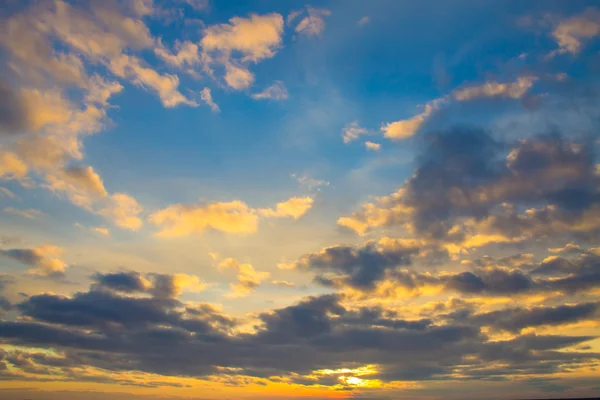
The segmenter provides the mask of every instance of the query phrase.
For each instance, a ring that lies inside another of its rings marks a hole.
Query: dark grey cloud
[[[44,259],[45,258],[31,249],[22,249],[16,248],[14,249],[0,250],[0,255],[7,257],[26,265],[33,266],[39,266]]]
[[[308,254],[301,258],[298,264],[301,268],[306,268],[317,272],[317,279],[322,283],[329,283],[328,277],[333,274],[337,278],[341,279],[344,284],[361,289],[372,289],[377,282],[385,278],[387,273],[399,267],[410,265],[411,261],[411,255],[417,254],[420,249],[413,247],[400,247],[392,249],[380,249],[374,244],[368,244],[362,247],[355,248],[350,246],[337,246],[325,248],[321,252]]]
[[[153,281],[153,285],[150,291],[154,296],[162,298],[172,298],[178,296],[178,287],[176,283],[176,278],[174,275],[166,274],[152,274]]]
[[[568,295],[600,287],[600,257],[593,252],[584,252],[571,259],[553,256],[538,263],[528,255],[521,254],[495,259],[491,257],[483,257],[469,263],[472,267],[470,271],[447,273],[419,272],[418,267],[397,262],[403,258],[396,255],[404,253],[386,249],[377,249],[370,245],[354,248],[342,246],[344,257],[336,257],[338,248],[330,248],[302,257],[299,264],[316,273],[315,281],[323,286],[341,289],[348,287],[358,290],[367,295],[377,288],[380,295],[387,295],[380,290],[388,290],[390,295],[394,295],[394,288],[401,287],[417,294],[419,289],[433,286],[440,287],[449,292],[455,292],[469,296],[505,296],[530,293],[559,292]],[[365,280],[357,280],[357,276],[370,278]],[[367,257],[357,256],[362,253],[368,253]],[[385,283],[386,289],[377,285]],[[329,249],[337,250],[329,253]],[[411,253],[419,251],[411,249]]]
[[[414,173],[402,187],[402,193],[390,196],[375,205],[388,211],[383,225],[390,226],[410,223],[417,237],[456,243],[462,242],[466,234],[460,227],[464,218],[482,219],[491,218],[491,222],[487,228],[490,232],[515,237],[542,237],[552,234],[565,234],[569,229],[558,229],[551,222],[560,222],[563,227],[583,222],[585,211],[595,210],[600,202],[600,178],[595,172],[596,165],[593,139],[569,139],[559,134],[537,135],[521,141],[502,141],[494,138],[485,130],[462,127],[420,136],[422,147]],[[571,234],[591,238],[597,230],[590,226],[590,231],[576,230]],[[352,218],[368,224],[366,210],[354,214]],[[538,208],[537,213],[528,216],[522,213],[525,208]],[[413,210],[410,215],[406,214],[407,209]]]
[[[0,79],[0,135],[12,135],[26,132],[30,127],[30,121],[28,108],[24,100],[17,90],[5,81]]]
[[[464,272],[451,275],[445,279],[445,285],[447,289],[457,291],[461,293],[479,294],[483,293],[492,294],[510,294],[524,292],[531,290],[535,287],[535,282],[529,277],[520,271],[516,270],[510,271],[503,269],[487,269],[479,272],[477,275],[471,272]]]
[[[168,311],[179,304],[176,300],[149,298],[128,298],[101,291],[89,291],[91,292],[78,293],[71,298],[63,297],[47,294],[32,296],[24,302],[19,304],[18,307],[23,315],[42,321],[80,327],[104,326],[110,324],[131,325],[168,323],[171,319]]]
[[[492,328],[514,332],[519,332],[523,329],[530,327],[535,327],[549,325],[554,326],[586,320],[595,319],[599,307],[598,303],[584,303],[576,305],[564,305],[553,307],[537,307],[529,309],[517,308],[500,310],[474,316],[472,320],[479,324],[494,327]]]
[[[127,272],[121,272],[101,274],[94,274],[93,279],[99,287],[105,288],[127,293],[143,292],[147,289],[144,279],[140,273],[132,271]]]
[[[424,148],[418,159],[418,167],[406,186],[408,193],[405,203],[415,208],[413,223],[418,232],[436,237],[445,236],[449,229],[448,222],[457,217],[470,215],[469,216],[483,217],[489,213],[490,204],[480,202],[477,198],[477,190],[491,182],[498,181],[504,170],[501,157],[502,146],[481,129],[460,129],[426,135]],[[462,194],[460,203],[456,201],[452,192]]]
[[[315,370],[346,368],[350,365],[378,364],[381,368],[372,378],[385,380],[408,379],[412,380],[449,379],[455,364],[464,365],[466,377],[472,369],[474,380],[478,369],[486,363],[502,361],[506,366],[505,374],[544,373],[549,369],[560,371],[589,359],[592,354],[561,352],[557,350],[585,342],[592,337],[534,336],[519,336],[512,342],[489,342],[479,327],[488,324],[482,317],[468,313],[459,318],[445,318],[441,323],[431,319],[407,320],[396,312],[377,307],[349,308],[341,304],[341,295],[326,295],[310,297],[290,306],[277,309],[259,315],[259,325],[254,333],[234,333],[239,322],[223,314],[208,304],[184,304],[173,298],[137,294],[132,297],[121,291],[92,286],[92,290],[65,297],[47,294],[32,296],[16,306],[27,321],[0,321],[0,343],[55,348],[62,356],[20,356],[28,359],[14,358],[26,368],[91,366],[116,371],[136,370],[166,375],[201,376],[228,373],[218,367],[241,368],[234,374],[266,378],[294,374],[306,375]],[[555,316],[563,311],[532,317],[533,324],[548,320],[557,324],[570,318]],[[513,330],[529,317],[513,312],[514,322],[508,315],[500,319]],[[565,312],[583,317],[587,311],[576,308]],[[543,371],[537,367],[542,359],[547,369]],[[305,384],[317,384],[321,382],[308,379]]]
[[[10,301],[3,295],[3,293],[7,285],[14,283],[14,281],[11,276],[0,274],[0,310],[8,311],[12,309],[12,305]]]

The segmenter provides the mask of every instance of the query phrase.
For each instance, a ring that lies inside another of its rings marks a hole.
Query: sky
[[[380,399],[495,399],[600,397],[600,89],[600,7],[596,1],[388,0],[363,1],[77,0],[3,0],[0,9],[0,398],[39,400]]]

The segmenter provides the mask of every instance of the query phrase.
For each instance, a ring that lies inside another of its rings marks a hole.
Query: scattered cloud
[[[370,17],[368,16],[364,16],[357,21],[357,25],[362,26],[360,27],[367,25],[370,21]]]
[[[12,207],[7,207],[2,210],[6,213],[18,216],[29,219],[35,219],[37,218],[45,215],[42,211],[35,209],[19,209]]]
[[[236,17],[231,18],[228,23],[213,25],[204,29],[200,44],[210,62],[214,61],[225,67],[225,81],[227,85],[236,90],[241,90],[250,86],[254,82],[254,77],[247,67],[248,63],[256,63],[274,56],[281,45],[283,32],[283,18],[280,14],[272,13],[263,15],[251,14],[248,18]]]
[[[286,287],[292,288],[296,285],[292,282],[287,281],[283,280],[274,280],[270,282],[272,284],[270,285]]]
[[[552,35],[560,48],[548,54],[551,57],[567,53],[578,54],[583,46],[583,40],[589,39],[600,35],[600,11],[594,8],[588,8],[579,15],[567,19],[558,23],[552,32]]]
[[[220,110],[219,106],[214,102],[212,96],[210,88],[206,87],[200,92],[201,98],[202,102],[203,101],[210,107],[213,112],[219,112]]]
[[[459,101],[468,101],[477,98],[485,98],[502,97],[514,99],[520,99],[530,90],[537,78],[529,76],[525,76],[523,77],[519,77],[516,82],[502,83],[493,81],[487,82],[480,86],[471,86],[456,90],[452,93],[454,98]]]
[[[293,197],[288,200],[276,204],[275,208],[255,209],[249,207],[246,203],[239,201],[209,203],[185,205],[181,204],[176,204],[150,214],[149,221],[162,229],[156,234],[161,237],[170,237],[187,236],[194,233],[201,233],[208,229],[234,234],[248,234],[255,233],[258,229],[259,217],[274,218],[290,217],[297,219],[304,215],[312,206],[314,200],[310,197]]]
[[[389,123],[382,124],[381,129],[384,136],[393,140],[405,140],[415,135],[433,114],[452,100],[462,102],[473,101],[477,99],[490,99],[495,98],[516,99],[520,99],[527,95],[538,78],[533,76],[524,76],[519,78],[514,82],[505,82],[489,81],[479,85],[466,86],[457,90],[453,91],[450,95],[433,100],[426,104],[422,112],[410,118]]]
[[[185,3],[197,11],[202,11],[206,10],[209,6],[210,4],[210,0],[178,0]]]
[[[110,231],[108,228],[104,227],[93,227],[90,229],[94,232],[106,237],[109,237],[110,235]]]
[[[69,266],[59,258],[63,253],[63,249],[57,246],[51,245],[43,245],[33,248],[16,248],[4,250],[0,250],[0,254],[22,264],[33,267],[27,271],[29,274],[47,278],[59,278],[64,276],[66,268]]]
[[[304,215],[312,206],[314,202],[314,199],[310,197],[293,197],[283,202],[277,203],[275,209],[260,209],[259,213],[266,217],[280,218],[285,217],[290,217],[297,219]]]
[[[261,92],[253,94],[251,98],[258,100],[273,100],[277,101],[282,100],[286,100],[288,97],[288,92],[283,82],[281,81],[276,81],[276,82]]]
[[[330,186],[330,182],[325,180],[321,180],[312,178],[306,174],[298,175],[300,174],[292,174],[291,177],[295,179],[301,186],[305,187],[309,190],[318,189],[322,186]]]
[[[139,230],[143,226],[143,222],[139,215],[143,210],[143,207],[132,197],[124,193],[116,193],[108,197],[105,207],[98,211],[98,214],[102,215],[114,222],[119,228],[135,231]]]
[[[267,272],[259,272],[255,270],[251,264],[245,263],[240,263],[236,260],[232,258],[226,258],[219,263],[218,266],[219,270],[234,270],[237,274],[237,283],[231,283],[230,287],[233,291],[228,295],[231,297],[241,297],[246,296],[252,292],[266,279],[271,275]]]
[[[366,141],[365,144],[366,149],[374,151],[379,151],[381,148],[381,144],[369,141]]]
[[[295,27],[295,30],[298,34],[306,36],[320,36],[323,32],[325,28],[325,18],[331,15],[331,11],[324,9],[314,8],[307,5],[306,9],[299,12],[291,13],[288,17],[288,24],[293,23],[300,15],[301,18]]]
[[[11,199],[16,199],[17,197],[17,195],[10,190],[4,187],[0,187],[0,192],[2,195]]]
[[[361,135],[368,135],[373,134],[369,130],[360,126],[358,121],[353,121],[345,126],[342,130],[343,135],[342,136],[344,143],[349,143],[353,141],[358,139]]]
[[[256,232],[258,228],[258,216],[244,202],[238,201],[233,201],[229,202],[225,202],[191,205],[176,204],[150,214],[149,221],[153,224],[162,228],[157,234],[158,236],[165,237],[187,236],[193,233],[200,233],[207,229],[212,229],[228,233],[241,234],[247,234]]]

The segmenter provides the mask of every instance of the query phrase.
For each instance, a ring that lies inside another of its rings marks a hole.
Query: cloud
[[[19,125],[24,132],[0,156],[0,176],[5,179],[15,179],[32,184],[38,179],[42,180],[41,185],[68,199],[74,204],[90,212],[107,216],[119,226],[131,229],[141,226],[141,220],[135,216],[137,204],[130,195],[108,193],[100,176],[91,166],[81,166],[80,162],[84,157],[82,138],[101,131],[108,121],[106,111],[110,106],[108,100],[123,89],[123,85],[109,77],[101,77],[96,72],[88,74],[87,68],[94,71],[99,67],[106,67],[113,75],[157,92],[165,106],[170,107],[182,103],[195,105],[178,92],[178,78],[173,75],[160,75],[132,52],[151,49],[157,45],[145,23],[140,18],[152,12],[152,2],[138,1],[128,6],[114,2],[107,3],[95,2],[74,5],[58,0],[54,2],[40,3],[21,9],[6,20],[5,29],[0,30],[0,44],[6,49],[8,70],[14,86],[9,88],[19,110],[10,113],[22,119]]]
[[[258,227],[258,216],[244,203],[240,201],[225,202],[191,205],[176,204],[150,214],[149,220],[152,224],[162,227],[157,236],[166,237],[186,236],[194,233],[199,233],[209,228],[228,233],[243,234],[253,233],[257,231]]]
[[[398,246],[394,248],[384,248],[370,243],[362,247],[357,248],[340,245],[326,248],[318,252],[304,255],[293,265],[298,269],[307,269],[317,272],[316,279],[321,283],[331,286],[341,284],[364,290],[373,289],[377,283],[389,276],[388,274],[400,267],[411,265],[411,255],[418,253],[419,249],[412,246]]]
[[[201,90],[200,94],[201,96],[201,100],[203,101],[210,107],[213,112],[219,112],[220,110],[219,106],[213,101],[211,92],[210,88],[206,87],[205,88]]]
[[[306,36],[320,36],[323,32],[325,28],[325,17],[331,16],[331,10],[315,8],[307,6],[306,11],[299,14],[291,14],[288,17],[288,24],[295,20],[300,14],[305,14],[298,23],[295,28],[295,30],[298,34]]]
[[[108,195],[103,182],[99,175],[95,172],[93,168],[89,166],[85,167],[79,166],[72,166],[66,168],[64,172],[65,178],[70,181],[96,196],[101,197],[105,197]]]
[[[46,214],[41,211],[36,209],[17,209],[13,207],[7,207],[2,210],[6,213],[18,216],[29,219],[35,219],[38,217],[44,216]]]
[[[183,292],[201,292],[207,287],[197,276],[185,274],[166,274],[150,273],[145,276],[135,271],[120,271],[122,272],[97,273],[91,278],[93,279],[92,290],[109,291],[128,294],[143,293],[152,295],[155,299],[175,299],[180,296]]]
[[[195,10],[198,11],[202,11],[206,10],[209,6],[210,2],[209,0],[178,0],[180,1],[187,4]]]
[[[381,144],[369,141],[366,141],[365,144],[366,149],[374,151],[379,151],[381,148]]]
[[[144,223],[138,215],[143,211],[143,207],[139,205],[137,201],[132,197],[124,193],[114,193],[108,197],[106,206],[97,213],[111,219],[118,227],[134,231],[140,230]]]
[[[241,90],[247,88],[251,86],[254,80],[254,76],[247,68],[233,64],[234,63],[227,63],[225,67],[226,71],[225,76],[225,80],[228,85],[232,88],[236,90]]]
[[[427,118],[431,116],[436,109],[438,108],[442,101],[440,100],[436,100],[426,105],[423,112],[415,116],[408,119],[382,124],[381,129],[385,137],[395,140],[403,140],[414,136],[415,134],[425,122]]]
[[[504,98],[505,99],[520,99],[527,95],[538,78],[534,76],[523,76],[517,78],[516,82],[503,82],[489,81],[479,85],[474,85],[468,86],[455,90],[449,95],[433,100],[426,104],[422,112],[410,118],[389,123],[382,124],[381,129],[384,136],[393,140],[405,140],[415,135],[432,115],[444,106],[448,104],[452,101],[465,102],[480,99]]]
[[[194,106],[198,105],[193,101],[188,99],[178,91],[179,79],[176,75],[167,74],[161,75],[153,69],[144,65],[140,59],[134,56],[122,55],[111,61],[110,66],[112,72],[119,77],[129,79],[138,86],[154,90],[159,96],[163,105],[170,108],[183,104]]]
[[[271,218],[277,218],[290,217],[297,219],[304,215],[312,206],[314,202],[314,199],[310,197],[293,197],[283,202],[277,203],[275,209],[261,209],[257,212],[263,216]]]
[[[203,37],[200,42],[203,48],[208,52],[215,51],[229,56],[233,52],[240,52],[242,55],[242,61],[248,61],[257,62],[264,59],[273,57],[281,44],[283,28],[283,18],[277,13],[263,15],[251,14],[248,18],[234,17],[230,19],[228,24],[223,24],[213,25],[206,28],[203,33]]]
[[[345,126],[342,130],[343,134],[342,136],[344,143],[349,143],[353,141],[358,139],[362,135],[368,135],[372,133],[365,128],[361,127],[357,121],[353,121]]]
[[[177,42],[175,45],[176,54],[172,54],[162,43],[154,49],[156,55],[169,65],[182,68],[182,67],[186,67],[190,68],[202,63],[202,55],[200,51],[200,47],[195,43],[188,41],[184,41],[182,42]]]
[[[0,321],[0,337],[3,343],[16,344],[25,351],[46,347],[58,348],[62,352],[48,357],[32,357],[32,363],[21,362],[16,365],[43,366],[109,369],[116,372],[140,371],[160,375],[182,375],[199,378],[257,377],[265,380],[310,385],[327,382],[326,375],[334,375],[334,384],[340,375],[347,383],[354,376],[386,382],[413,380],[449,379],[455,374],[457,362],[461,361],[461,375],[477,380],[482,366],[503,365],[494,369],[486,369],[486,376],[537,375],[565,371],[588,363],[597,357],[596,353],[573,351],[569,348],[593,339],[593,336],[518,335],[508,340],[493,340],[480,328],[488,324],[481,316],[468,314],[450,316],[438,321],[431,319],[406,319],[397,311],[370,306],[352,307],[343,303],[340,295],[309,296],[294,304],[260,313],[255,331],[241,333],[235,330],[241,322],[223,314],[211,304],[186,302],[168,296],[148,297],[131,296],[130,287],[138,288],[135,278],[124,285],[122,279],[113,285],[120,290],[93,287],[88,291],[81,291],[69,296],[46,294],[33,295],[15,307],[23,317],[17,321]],[[282,352],[290,347],[298,350],[292,355]]]
[[[554,232],[593,233],[600,227],[594,224],[598,198],[595,189],[598,178],[594,175],[595,162],[588,146],[565,139],[559,135],[540,136],[514,143],[500,143],[481,130],[457,129],[442,133],[429,134],[425,139],[424,152],[418,157],[419,165],[414,173],[398,191],[363,206],[362,210],[349,217],[339,218],[338,224],[352,229],[362,236],[376,227],[398,226],[419,237],[444,241],[465,247],[478,247],[491,243],[520,242]],[[503,151],[507,147],[513,147],[507,156]],[[525,211],[520,213],[516,207],[525,207]]]
[[[299,175],[297,174],[292,174],[291,177],[295,179],[301,186],[304,186],[310,190],[317,188],[318,191],[321,186],[329,186],[331,182],[312,178],[306,174]]]
[[[295,287],[295,284],[292,282],[287,281],[283,280],[274,280],[269,283],[272,285],[277,286],[288,287],[290,288]]]
[[[0,135],[12,135],[22,133],[29,129],[29,124],[30,116],[28,115],[29,111],[24,100],[17,91],[3,80],[0,80]]]
[[[276,204],[275,208],[254,209],[241,201],[220,202],[196,204],[175,204],[161,210],[156,211],[149,216],[149,221],[162,229],[156,234],[160,237],[172,237],[187,236],[194,233],[201,233],[208,229],[234,234],[248,234],[255,233],[258,229],[259,217],[272,218],[280,218],[289,217],[297,219],[306,213],[312,206],[314,200],[310,197],[293,197],[288,200]]]
[[[569,243],[564,246],[565,247],[554,248],[550,248],[547,250],[551,253],[558,253],[575,254],[579,254],[584,251],[583,250],[579,245],[573,243]]]
[[[201,292],[207,287],[200,279],[200,278],[194,275],[182,274],[152,274],[153,284],[149,291],[154,296],[158,298],[178,298],[184,291],[195,292]]]
[[[518,77],[516,82],[501,83],[493,81],[487,82],[480,86],[472,86],[458,89],[453,92],[453,97],[459,101],[467,101],[479,98],[488,98],[501,97],[513,99],[520,99],[530,90],[537,78],[529,76]]]
[[[256,63],[274,56],[282,43],[283,25],[283,19],[281,15],[274,13],[262,15],[252,14],[247,18],[237,17],[231,18],[228,23],[209,26],[204,29],[200,45],[203,51],[203,58],[211,74],[210,65],[216,63],[225,67],[225,81],[227,85],[236,90],[241,90],[251,86],[255,78],[246,66],[250,63]]]
[[[109,237],[110,235],[110,231],[108,228],[104,227],[93,227],[90,229],[94,232],[106,237]]]
[[[363,26],[367,25],[370,21],[370,17],[368,16],[364,16],[357,21],[357,25],[362,27]]]
[[[6,188],[2,187],[0,187],[0,192],[2,195],[11,199],[16,199],[18,196],[10,190]]]
[[[69,266],[59,258],[62,254],[64,250],[59,247],[51,245],[43,245],[38,247],[27,249],[16,248],[5,250],[0,250],[0,255],[10,258],[25,265],[35,267],[28,270],[28,274],[49,278],[59,278],[64,276],[66,268]]]
[[[519,332],[528,327],[551,326],[558,326],[585,320],[593,320],[596,313],[599,307],[597,303],[584,303],[575,305],[565,305],[553,307],[536,307],[529,309],[518,308],[510,309],[506,309],[478,315],[474,318],[479,323],[485,324],[494,328],[514,332]]]
[[[583,40],[592,38],[600,35],[600,12],[596,9],[590,7],[579,15],[572,17],[561,22],[554,28],[552,35],[560,48],[548,54],[551,57],[560,54],[570,53],[575,54],[579,53],[583,45]]]
[[[18,179],[23,178],[27,175],[28,171],[28,166],[15,154],[11,152],[1,151],[0,154],[0,179]]]
[[[288,92],[283,82],[281,81],[275,81],[275,83],[271,85],[261,92],[252,94],[251,98],[258,100],[263,100],[268,99],[277,101],[284,100],[288,99]]]
[[[262,282],[271,275],[267,272],[259,272],[255,270],[251,264],[245,263],[240,263],[236,260],[232,258],[226,258],[219,263],[218,266],[219,270],[234,270],[237,274],[237,283],[231,283],[230,287],[232,291],[229,296],[232,297],[242,297],[247,295],[254,291]]]
[[[151,283],[143,277],[140,273],[133,271],[129,271],[127,272],[122,272],[102,274],[98,273],[93,276],[94,283],[94,287],[108,289],[126,293],[145,292],[151,287]]]

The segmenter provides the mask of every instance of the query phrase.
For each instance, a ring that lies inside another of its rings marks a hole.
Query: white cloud
[[[364,26],[370,22],[370,18],[369,16],[365,16],[363,17],[357,21],[357,24],[362,27],[363,26]]]
[[[314,199],[310,197],[292,197],[286,201],[277,203],[275,209],[260,209],[259,213],[266,217],[280,218],[285,217],[290,217],[297,219],[306,213],[312,206],[314,202]]]
[[[123,55],[110,61],[109,67],[114,74],[120,77],[129,79],[136,85],[154,90],[158,95],[162,103],[166,107],[171,108],[181,104],[193,106],[198,105],[194,101],[187,98],[178,91],[179,79],[176,75],[170,74],[161,75],[153,69],[142,64],[142,62],[137,56]]]
[[[252,265],[247,263],[240,263],[236,260],[232,258],[228,258],[221,261],[218,265],[219,270],[234,270],[237,274],[237,283],[231,283],[229,287],[233,290],[227,297],[242,297],[247,295],[254,291],[262,282],[270,276],[270,273],[266,272],[257,272]]]
[[[366,141],[365,144],[366,149],[374,151],[379,151],[381,147],[381,144],[369,141]]]
[[[314,8],[309,6],[306,10],[306,15],[303,17],[295,28],[295,31],[299,34],[307,36],[317,36],[321,35],[325,28],[325,23],[324,19],[331,15],[331,11],[324,9]]]
[[[515,99],[520,99],[530,90],[537,78],[530,76],[523,76],[525,77],[520,77],[514,82],[510,82],[502,83],[494,81],[486,82],[482,85],[466,87],[461,89],[455,90],[453,93],[454,98],[459,101],[468,101],[477,98],[486,98],[501,97]]]
[[[172,237],[187,236],[193,233],[199,233],[209,228],[224,232],[236,234],[246,234],[256,232],[258,225],[258,217],[252,209],[247,206],[244,202],[238,201],[233,201],[229,202],[224,202],[192,205],[176,204],[155,212],[150,215],[149,220],[152,224],[162,227],[157,235],[161,237]]]
[[[38,217],[46,215],[41,211],[36,209],[18,209],[11,207],[7,207],[2,210],[6,213],[18,216],[29,219],[35,219]]]
[[[241,90],[246,88],[252,85],[254,78],[253,74],[246,68],[241,66],[235,65],[232,63],[227,63],[226,68],[225,80],[228,85],[232,88],[236,90]]]
[[[4,187],[0,187],[0,193],[5,196],[11,199],[15,199],[18,197],[12,191]]]
[[[575,54],[579,53],[583,45],[582,41],[600,35],[600,11],[593,8],[587,8],[584,12],[577,16],[572,17],[559,23],[553,30],[552,35],[557,42],[560,48],[548,54],[551,57],[558,54],[570,53]]]
[[[454,91],[449,95],[431,101],[425,105],[423,112],[407,119],[383,124],[381,130],[385,137],[395,140],[403,140],[412,137],[416,133],[432,114],[452,100],[463,102],[484,98],[522,99],[534,85],[538,78],[533,76],[524,76],[518,78],[513,82],[503,82],[491,81],[478,85],[467,86]]]
[[[195,10],[198,11],[202,11],[207,9],[210,3],[210,0],[178,0],[187,4]]]
[[[277,286],[288,287],[290,288],[295,287],[295,284],[292,282],[287,281],[283,280],[274,280],[270,282],[271,284],[272,285]]]
[[[267,99],[274,100],[286,100],[288,97],[288,92],[283,82],[277,81],[271,85],[261,92],[253,94],[252,97],[257,100]]]
[[[5,151],[0,153],[0,179],[16,179],[23,178],[27,175],[28,171],[28,167],[15,153]]]
[[[201,100],[205,102],[211,109],[214,112],[219,112],[220,110],[219,106],[213,101],[211,92],[210,88],[206,87],[200,91]]]
[[[325,180],[321,180],[315,179],[305,174],[302,175],[292,174],[291,177],[296,179],[296,180],[301,186],[305,186],[309,190],[311,190],[315,188],[319,188],[321,186],[329,186],[330,182]]]
[[[279,14],[274,13],[263,15],[251,14],[249,18],[234,17],[230,19],[228,24],[220,24],[207,27],[204,31],[204,36],[200,43],[204,50],[210,52],[214,51],[229,58],[234,51],[242,54],[242,61],[248,61],[257,62],[264,59],[273,57],[275,53],[280,46],[282,41],[283,25],[283,17]]]
[[[107,204],[100,210],[97,213],[106,217],[113,221],[119,228],[135,231],[140,230],[144,223],[138,215],[143,211],[143,207],[136,201],[136,199],[125,193],[114,193],[107,198]]]
[[[369,130],[359,125],[358,121],[353,121],[347,125],[342,129],[343,135],[342,135],[344,143],[349,143],[353,141],[358,139],[361,135],[370,135],[371,133]]]
[[[110,235],[110,231],[108,228],[104,227],[93,227],[90,229],[94,232],[106,237],[109,237]]]

